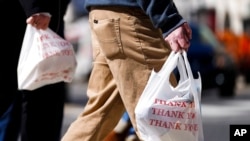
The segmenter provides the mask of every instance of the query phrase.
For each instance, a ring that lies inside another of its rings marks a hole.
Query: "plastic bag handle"
[[[183,51],[182,55],[184,58],[185,64],[189,79],[191,82],[191,89],[194,99],[195,105],[195,109],[200,116],[202,115],[201,112],[201,107],[200,103],[201,101],[200,90],[196,90],[198,89],[195,87],[197,85],[194,85],[195,83],[192,71],[191,72],[191,68],[188,60],[186,51]],[[204,134],[203,136],[203,131],[200,130],[203,129],[202,125],[202,121],[198,121],[200,122],[199,127],[200,131],[199,129],[199,137],[198,135],[199,141],[202,140],[203,140]],[[200,75],[198,71],[198,73],[200,79]],[[197,118],[200,119],[202,118]]]
[[[184,59],[182,55],[180,55],[178,59],[177,69],[178,69],[180,75],[180,79],[179,82],[183,82],[183,81],[188,79],[188,75],[186,69],[185,62],[184,64]]]
[[[156,73],[161,77],[165,76],[163,77],[166,78],[161,81],[164,81],[167,79],[168,81],[170,77],[170,75],[176,67],[178,63],[178,59],[180,55],[180,52],[176,52],[172,51],[168,57],[168,58],[163,65],[160,71],[156,72],[154,73]]]

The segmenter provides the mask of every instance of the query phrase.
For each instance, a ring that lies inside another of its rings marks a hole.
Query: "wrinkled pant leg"
[[[100,49],[94,49],[95,59],[94,64],[90,78],[88,85],[87,94],[89,100],[86,105],[82,114],[72,123],[62,139],[64,141],[101,141],[107,134],[113,130],[121,116],[124,111],[124,108],[121,100],[119,94],[116,84],[110,71],[104,56],[100,53]],[[112,120],[112,122],[109,121]]]
[[[170,52],[169,46],[165,43],[160,30],[154,28],[152,24],[148,18],[141,10],[121,7],[98,7],[90,12],[90,20],[94,57],[94,61],[92,73],[90,77],[87,93],[89,100],[82,114],[72,123],[62,139],[62,141],[102,141],[107,134],[116,126],[124,111],[124,105],[136,130],[136,126],[134,110],[138,100],[146,84],[152,69],[159,70],[166,59]]]
[[[102,53],[104,54],[113,77],[114,77],[121,98],[130,118],[132,124],[138,135],[138,131],[136,126],[135,115],[134,111],[137,103],[146,85],[152,70],[159,71],[169,55],[171,51],[170,47],[165,41],[162,36],[162,32],[158,29],[155,28],[150,20],[141,9],[122,7],[105,7],[101,8],[99,7],[90,12],[90,20],[92,27],[93,32],[100,46]],[[173,73],[170,78],[170,82],[174,85],[176,85],[176,80]]]

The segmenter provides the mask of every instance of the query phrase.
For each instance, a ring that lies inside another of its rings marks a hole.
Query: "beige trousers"
[[[120,119],[126,108],[135,129],[137,132],[134,111],[137,102],[146,84],[152,69],[159,70],[170,53],[170,49],[168,45],[162,37],[161,31],[153,26],[149,18],[139,8],[117,7],[93,7],[90,13],[89,18],[91,29],[93,52],[94,60],[92,73],[88,85],[87,94],[89,99],[82,114],[71,124],[68,130],[61,140],[66,141],[102,141],[108,133],[112,131]]]

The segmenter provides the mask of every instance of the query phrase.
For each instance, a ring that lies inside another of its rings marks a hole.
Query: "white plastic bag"
[[[160,71],[158,72],[152,71],[151,75],[147,84],[141,96],[135,109],[136,120],[139,133],[142,140],[147,141],[204,141],[200,102],[201,94],[201,78],[194,78],[188,61],[186,52],[180,53],[176,53],[172,52]],[[180,78],[176,87],[172,86],[169,81],[170,75],[176,67],[180,74]]]
[[[73,47],[71,43],[62,38],[49,28],[45,30],[38,30],[29,24],[27,24],[26,32],[25,33],[19,59],[17,71],[18,77],[18,90],[33,90],[49,84],[65,81],[63,82],[71,82],[73,79],[77,64]]]

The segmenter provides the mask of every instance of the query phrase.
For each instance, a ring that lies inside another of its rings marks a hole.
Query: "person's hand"
[[[176,52],[183,50],[186,50],[187,51],[190,46],[190,41],[192,37],[192,31],[189,25],[187,24],[189,23],[185,23],[183,24],[168,35],[165,39],[166,42],[168,42],[172,50]]]
[[[44,30],[48,28],[51,18],[51,16],[49,15],[44,14],[40,13],[36,14],[35,14],[29,17],[26,21],[27,24],[31,24],[33,26],[38,29],[42,29]]]

